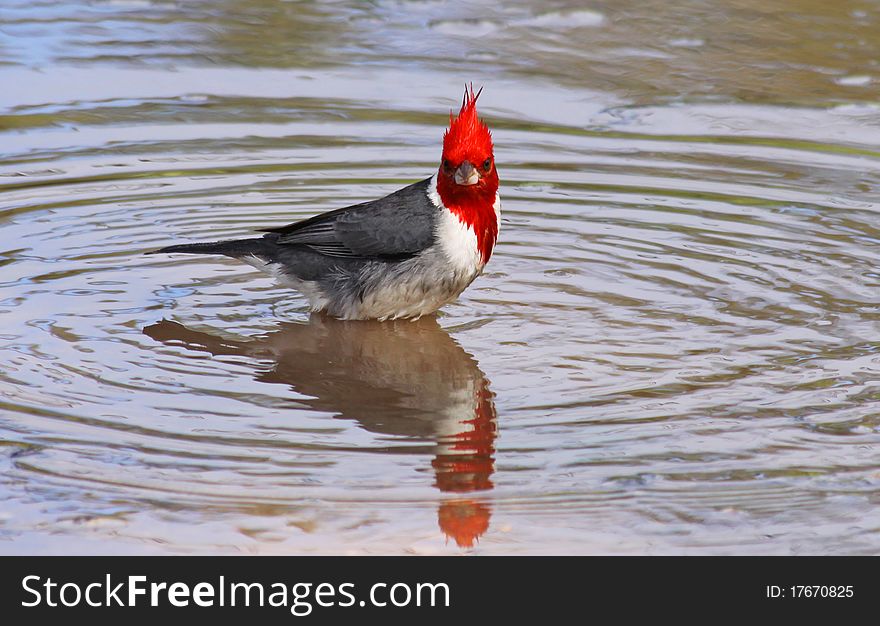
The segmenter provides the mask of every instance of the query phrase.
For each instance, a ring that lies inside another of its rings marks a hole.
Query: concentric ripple
[[[163,3],[96,3],[77,18],[40,3],[7,17],[6,39],[32,34],[54,40],[56,28],[95,50],[108,14],[128,25],[135,4],[166,42],[142,68],[91,57],[89,66],[28,67],[41,57],[4,56],[3,81],[19,88],[0,92],[0,548],[1,552],[536,553],[876,553],[880,547],[880,416],[872,403],[880,398],[880,111],[868,102],[783,105],[757,101],[690,102],[589,91],[548,70],[527,76],[485,56],[505,72],[487,80],[481,108],[494,133],[502,182],[503,218],[500,242],[485,275],[435,319],[384,324],[309,318],[305,300],[237,262],[215,258],[142,256],[170,242],[234,237],[382,195],[431,173],[461,78],[442,63],[430,71],[386,59],[355,69],[262,64],[161,67],[181,48],[210,57],[224,42],[204,43],[197,28],[164,24]],[[538,29],[537,46],[548,46],[549,33],[590,30],[607,47],[618,19],[605,7],[540,12],[525,3],[462,26],[437,16],[429,3],[415,3],[433,38],[474,32],[509,46],[523,27]],[[150,46],[122,27],[107,54]],[[678,55],[707,44],[678,37],[665,50]],[[413,23],[399,18],[390,45],[402,46]],[[193,24],[213,14],[207,4],[192,3]],[[348,6],[348,18],[358,25],[372,17]],[[377,3],[377,16],[396,12],[391,3]],[[318,4],[302,18],[322,23]],[[864,84],[844,80],[841,95]]]

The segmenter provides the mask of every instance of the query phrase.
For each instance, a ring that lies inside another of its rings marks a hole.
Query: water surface
[[[98,1],[11,2],[0,12],[0,553],[876,554],[880,549],[880,319],[880,7],[874,2],[571,2],[457,3],[386,1],[367,3]],[[485,85],[480,107],[496,138],[504,213],[499,244],[485,274],[438,316],[414,322],[356,323],[309,317],[305,299],[232,259],[142,256],[143,252],[177,241],[235,237],[378,196],[429,175],[437,165],[441,135],[466,79]]]

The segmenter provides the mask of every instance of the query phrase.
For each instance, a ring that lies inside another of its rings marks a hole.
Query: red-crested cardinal
[[[275,276],[283,284],[294,288],[307,296],[313,312],[323,311],[340,319],[379,319],[416,318],[433,312],[459,296],[482,271],[491,256],[497,237],[500,218],[499,182],[490,131],[477,114],[476,103],[481,91],[467,90],[457,118],[450,112],[450,125],[443,138],[441,165],[433,176],[403,188],[383,198],[331,211],[282,227],[267,229],[263,237],[205,243],[188,243],[161,248],[154,253],[184,253],[219,254],[239,259]]]

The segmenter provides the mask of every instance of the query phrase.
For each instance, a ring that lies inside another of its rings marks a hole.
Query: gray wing
[[[306,220],[266,231],[275,234],[275,242],[284,245],[304,245],[326,256],[357,258],[403,258],[414,255],[433,244],[435,223],[440,210],[429,200],[427,193],[431,178],[406,187],[383,198],[325,213]]]

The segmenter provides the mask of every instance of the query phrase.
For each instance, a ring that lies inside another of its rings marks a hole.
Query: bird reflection
[[[465,352],[432,318],[394,322],[342,321],[314,315],[308,323],[280,323],[277,329],[265,335],[242,340],[234,340],[189,328],[167,319],[143,329],[145,334],[163,343],[183,343],[186,347],[216,355],[243,355],[271,361],[271,368],[260,370],[254,377],[261,382],[286,384],[300,394],[312,398],[300,401],[316,410],[329,412],[342,419],[353,419],[370,432],[433,440],[436,448],[432,465],[438,490],[455,496],[441,502],[437,516],[441,530],[461,547],[471,547],[488,529],[492,510],[487,503],[466,494],[492,489],[496,414],[489,383],[472,356]]]

